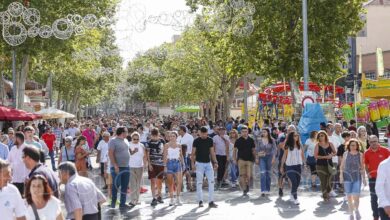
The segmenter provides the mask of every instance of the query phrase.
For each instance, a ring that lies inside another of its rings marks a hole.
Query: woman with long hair
[[[347,144],[346,149],[347,150],[344,154],[340,167],[340,182],[344,182],[344,190],[347,196],[348,202],[349,211],[350,219],[354,219],[353,213],[355,210],[355,215],[357,220],[362,219],[358,209],[359,205],[360,192],[362,182],[367,185],[365,174],[363,155],[360,151],[360,146],[359,141],[355,139],[351,139]]]
[[[167,175],[167,181],[169,190],[170,198],[170,206],[174,205],[174,189],[175,179],[177,184],[176,187],[176,192],[177,204],[180,205],[181,203],[180,198],[180,194],[182,182],[182,166],[184,163],[181,146],[177,141],[178,134],[175,132],[169,132],[169,142],[165,144],[164,148],[163,159],[165,167],[164,170]]]
[[[316,137],[318,132],[316,131],[312,131],[310,134],[310,138],[306,140],[305,144],[304,145],[305,152],[307,152],[307,154],[306,165],[310,168],[311,176],[311,184],[312,188],[315,188],[316,186],[316,174],[317,176],[316,169],[316,160],[314,156],[314,153],[315,147],[317,143]]]
[[[332,189],[331,180],[333,175],[336,175],[333,171],[334,169],[332,161],[332,157],[336,155],[336,151],[334,146],[329,141],[327,133],[324,131],[319,131],[317,135],[317,143],[314,151],[314,155],[317,160],[316,165],[316,170],[320,180],[321,189],[323,196],[324,201],[329,201],[330,197],[329,193],[330,193]]]
[[[285,172],[291,183],[291,190],[290,201],[296,205],[300,205],[297,196],[297,191],[301,180],[302,166],[304,163],[304,153],[301,145],[300,138],[299,134],[295,131],[288,133],[286,144],[285,142],[285,149],[284,154],[282,159],[282,163],[285,164]],[[284,171],[282,165],[281,170],[282,174]]]
[[[361,149],[359,150],[363,153],[369,148],[368,137],[367,131],[366,127],[362,126],[359,126],[357,130],[357,140],[360,141]]]
[[[75,163],[77,171],[80,176],[88,177],[87,166],[87,159],[90,153],[89,152],[85,150],[84,145],[85,145],[87,140],[86,137],[85,137],[81,135],[81,136],[78,137],[75,146]]]
[[[271,175],[272,165],[275,161],[275,156],[277,151],[276,142],[271,136],[270,132],[268,128],[263,128],[261,131],[261,136],[255,140],[257,156],[256,159],[256,164],[258,164],[260,169],[260,176],[261,196],[263,197],[270,194],[271,180]]]
[[[233,188],[237,187],[238,173],[238,166],[235,162],[234,164],[233,157],[234,145],[236,141],[239,137],[238,132],[236,129],[232,129],[229,134],[229,169],[230,183],[232,188]]]
[[[49,184],[45,177],[41,175],[33,175],[29,180],[26,185],[26,201],[28,206],[27,220],[45,219],[62,220],[64,219],[62,212],[61,206],[61,202],[56,198],[52,194]]]

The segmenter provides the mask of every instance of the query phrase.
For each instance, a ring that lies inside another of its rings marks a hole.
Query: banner
[[[381,48],[377,48],[376,54],[377,66],[377,74],[378,78],[379,76],[383,76],[384,74],[384,65],[382,49]]]

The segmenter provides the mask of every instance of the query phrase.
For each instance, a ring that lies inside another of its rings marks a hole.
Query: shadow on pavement
[[[336,207],[336,206],[341,204],[343,202],[341,201],[339,202],[335,199],[329,199],[331,200],[327,202],[321,201],[317,203],[317,207],[313,212],[313,214],[317,217],[325,217],[332,214],[337,212]]]
[[[197,207],[192,209],[187,213],[186,213],[183,215],[175,218],[176,220],[197,219],[207,215],[210,210],[210,208],[206,207],[203,211],[199,212],[195,212],[198,210],[203,208],[201,208]]]
[[[300,205],[295,205],[291,202],[290,201],[286,201],[280,198],[278,198],[275,202],[275,206],[273,207],[276,207],[280,216],[280,217],[288,219],[290,218],[294,218],[305,211],[305,209],[301,210],[299,206]]]

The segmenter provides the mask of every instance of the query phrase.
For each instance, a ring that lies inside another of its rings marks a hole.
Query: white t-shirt
[[[145,130],[144,132],[140,134],[140,142],[142,143],[146,143],[147,142],[148,134]]]
[[[59,200],[53,196],[51,196],[46,205],[46,206],[41,209],[37,209],[37,210],[40,220],[54,220],[61,212],[61,204]],[[27,220],[35,220],[35,217],[34,212],[31,206],[29,204],[28,207],[28,213],[26,217]]]
[[[181,144],[181,145],[185,144],[187,145],[187,149],[186,154],[189,155],[192,153],[192,147],[194,139],[193,136],[187,133],[185,133],[183,137],[179,135],[177,142]]]
[[[26,167],[24,163],[22,158],[23,154],[23,149],[27,146],[24,144],[19,147],[19,148],[15,145],[16,146],[12,147],[8,155],[7,159],[10,164],[10,166],[12,170],[12,182],[15,183],[24,183],[29,173],[29,171]]]
[[[316,144],[316,142],[311,140],[310,138],[306,140],[305,145],[307,145],[307,155],[313,157],[314,155],[314,151]]]
[[[97,150],[100,150],[101,151],[100,157],[100,161],[101,163],[105,163],[107,162],[108,148],[109,150],[108,143],[108,142],[103,141],[105,140],[101,140],[98,145]]]
[[[138,150],[135,154],[131,155],[130,154],[130,159],[129,164],[130,168],[140,168],[144,166],[143,160],[144,156],[144,150],[145,148],[143,144],[141,143],[135,144],[131,142],[129,144],[131,151],[134,151],[135,148],[138,148]]]
[[[329,136],[329,142],[333,144],[333,145],[337,152],[337,148],[342,144],[339,142],[339,138],[333,135],[331,136]],[[332,162],[334,163],[338,163],[338,156],[334,156],[333,158],[332,156]]]
[[[15,186],[11,184],[8,184],[0,190],[0,218],[6,220],[10,219],[11,220],[15,218],[16,217],[21,217],[26,216],[27,209],[25,204],[18,190]]]

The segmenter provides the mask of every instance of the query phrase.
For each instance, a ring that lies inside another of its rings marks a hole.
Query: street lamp
[[[309,91],[308,80],[309,82],[309,67],[308,48],[308,42],[307,19],[307,0],[302,0],[302,7],[303,27],[303,50],[304,66],[303,64],[304,70],[304,75],[303,73],[304,79],[304,91]]]

